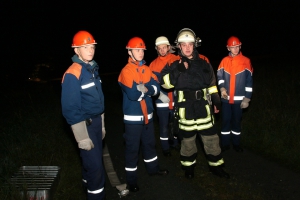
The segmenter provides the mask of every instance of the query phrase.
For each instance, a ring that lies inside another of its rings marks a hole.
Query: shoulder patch
[[[81,76],[81,71],[82,67],[81,65],[77,63],[73,63],[66,71],[64,74],[62,80],[62,84],[64,80],[64,78],[67,73],[72,74],[79,80],[80,74]]]

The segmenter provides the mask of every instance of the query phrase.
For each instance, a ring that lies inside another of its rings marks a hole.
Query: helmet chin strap
[[[130,55],[133,60],[139,62],[142,60],[137,60],[134,56],[132,50],[130,48],[131,55]]]

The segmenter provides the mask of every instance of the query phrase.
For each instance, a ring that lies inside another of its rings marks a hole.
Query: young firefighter
[[[248,107],[252,94],[252,84],[253,82],[252,77],[253,69],[251,65],[250,59],[242,55],[241,48],[241,44],[240,40],[236,37],[233,36],[228,39],[227,44],[227,48],[229,52],[229,55],[222,59],[217,71],[218,85],[221,93],[222,109],[222,123],[221,136],[222,152],[230,149],[231,138],[234,150],[238,152],[242,152],[243,150],[240,145],[241,124],[242,116],[242,110]]]
[[[128,62],[119,75],[118,82],[121,87],[123,95],[123,108],[125,128],[124,138],[126,143],[125,157],[126,165],[125,169],[126,171],[126,178],[129,190],[133,192],[139,191],[139,188],[137,184],[137,171],[138,157],[140,145],[142,146],[142,152],[147,171],[151,175],[167,175],[168,171],[159,169],[156,151],[155,148],[155,139],[153,121],[153,106],[151,96],[157,95],[160,91],[160,87],[157,78],[151,71],[149,67],[145,65],[144,56],[144,51],[146,48],[144,41],[138,37],[132,37],[129,41],[126,47],[128,51],[129,57]]]
[[[185,176],[188,178],[194,178],[194,169],[196,162],[197,153],[196,138],[197,134],[202,140],[210,171],[215,175],[222,177],[229,178],[229,175],[223,170],[222,165],[224,162],[221,153],[221,149],[219,145],[219,139],[214,121],[213,112],[217,113],[221,104],[216,85],[215,76],[212,67],[206,58],[207,57],[200,56],[196,49],[199,44],[200,40],[191,29],[185,28],[178,32],[178,34],[175,42],[177,45],[180,60],[173,62],[170,67],[166,66],[161,73],[162,78],[161,81],[162,87],[167,89],[174,88],[177,93],[177,97],[175,105],[179,110],[175,112],[178,118],[179,128],[179,133],[182,138],[181,145],[180,158],[183,169],[185,169]],[[211,108],[211,101],[215,105]]]
[[[83,167],[82,173],[83,177],[83,181],[87,188],[87,198],[90,200],[99,200],[105,198],[104,184],[105,182],[105,173],[102,161],[102,140],[105,134],[104,125],[104,98],[102,90],[101,81],[98,71],[98,65],[93,59],[95,51],[95,46],[96,42],[91,34],[86,31],[79,31],[74,35],[72,46],[74,48],[75,54],[72,58],[73,64],[68,68],[63,77],[62,82],[62,91],[61,95],[62,113],[69,125],[70,124],[79,148]]]
[[[173,133],[170,134],[170,142],[169,139],[169,131],[172,131],[174,111],[173,107],[174,107],[174,89],[167,89],[161,88],[160,95],[155,99],[156,111],[158,116],[159,122],[160,140],[164,156],[171,156],[170,149],[170,143],[174,149],[179,149],[179,147],[177,137],[173,135]],[[179,57],[173,54],[172,46],[170,44],[168,38],[161,36],[156,39],[155,44],[156,45],[155,49],[157,50],[158,56],[156,59],[151,62],[149,66],[153,73],[160,79],[160,73],[163,68],[168,64],[169,65],[174,61],[179,59]],[[170,130],[168,129],[170,125]]]

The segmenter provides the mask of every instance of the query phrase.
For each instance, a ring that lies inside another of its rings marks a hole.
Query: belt
[[[195,91],[183,91],[184,97],[185,99],[194,100],[202,100],[200,99],[204,97],[204,95],[203,90],[199,90]]]

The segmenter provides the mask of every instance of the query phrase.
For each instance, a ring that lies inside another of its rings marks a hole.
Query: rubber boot
[[[183,169],[185,169],[185,177],[189,179],[195,178],[194,177],[194,171],[195,165],[194,164],[190,166],[187,166]]]
[[[229,174],[225,172],[221,166],[209,166],[210,170],[213,174],[222,178],[223,178],[223,177],[228,179],[230,178]]]

